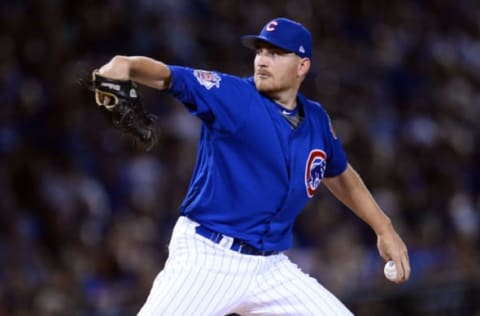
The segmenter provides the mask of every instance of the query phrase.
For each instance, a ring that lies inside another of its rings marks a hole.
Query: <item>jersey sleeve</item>
[[[252,95],[251,88],[246,81],[241,78],[212,71],[201,70],[177,66],[169,66],[172,74],[172,82],[168,92],[184,104],[191,113],[201,119],[206,123],[217,129],[228,131],[234,131],[243,121],[250,105],[249,99]]]
[[[328,145],[327,166],[325,172],[325,177],[334,177],[339,175],[344,172],[347,166],[347,157],[342,145],[335,132],[332,125],[330,118],[326,112],[324,112],[325,114],[326,127],[325,131],[327,144]]]

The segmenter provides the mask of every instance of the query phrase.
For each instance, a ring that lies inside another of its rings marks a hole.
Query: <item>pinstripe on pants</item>
[[[304,273],[283,254],[268,256],[254,256],[241,254],[221,246],[195,233],[196,223],[181,215],[175,226],[169,246],[169,256],[164,268],[156,277],[146,302],[137,316],[200,315],[223,315],[234,312],[243,315],[297,315],[334,316],[352,315],[350,311],[332,294],[311,277]]]

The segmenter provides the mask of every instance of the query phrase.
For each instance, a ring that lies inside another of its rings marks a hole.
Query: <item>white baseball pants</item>
[[[313,278],[304,273],[283,254],[264,256],[245,255],[223,247],[221,242],[217,244],[197,234],[194,228],[199,225],[186,217],[181,216],[176,223],[169,246],[169,256],[164,268],[155,279],[150,294],[137,316],[169,316],[194,315],[205,316],[216,315],[221,316],[231,313],[243,315],[286,315],[343,316],[352,314],[335,296],[322,286]]]

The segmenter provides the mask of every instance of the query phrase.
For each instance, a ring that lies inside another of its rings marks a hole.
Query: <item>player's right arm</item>
[[[352,210],[355,214],[369,225],[375,232],[377,236],[377,246],[380,254],[385,261],[392,260],[396,263],[398,275],[396,282],[403,282],[409,279],[411,271],[407,248],[404,242],[395,230],[389,217],[387,216],[376,202],[370,192],[357,172],[348,164],[346,170],[341,174],[335,177],[325,178],[323,182],[336,198]]]
[[[138,56],[125,56],[117,55],[99,69],[98,73],[103,76],[114,79],[131,80],[156,89],[163,90],[169,88],[172,76],[169,67],[162,62],[148,57]]]

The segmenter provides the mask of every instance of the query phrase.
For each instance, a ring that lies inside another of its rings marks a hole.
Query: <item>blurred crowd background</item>
[[[141,89],[147,107],[158,115],[159,145],[150,154],[112,128],[95,103],[82,78],[88,81],[91,70],[104,64],[116,54],[146,55],[169,63],[248,76],[252,75],[253,53],[240,45],[239,36],[258,33],[265,22],[282,15],[299,21],[310,29],[314,37],[313,68],[302,89],[304,94],[322,103],[329,112],[350,159],[384,210],[389,214],[408,245],[413,272],[410,281],[400,286],[386,281],[373,232],[322,188],[299,218],[295,227],[295,245],[289,253],[291,258],[344,301],[358,315],[480,315],[480,218],[480,2],[473,0],[404,0],[400,1],[360,0],[233,1],[193,0],[1,0],[0,13],[0,315],[77,316],[119,316],[135,314],[145,300],[154,278],[164,263],[169,235],[188,185],[194,163],[200,123],[175,100],[160,91]]]

